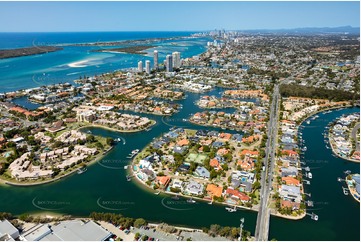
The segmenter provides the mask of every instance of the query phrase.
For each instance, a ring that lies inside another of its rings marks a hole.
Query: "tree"
[[[146,225],[147,223],[143,218],[139,218],[135,220],[134,223],[134,227],[139,228],[142,226]]]
[[[220,232],[221,226],[217,224],[212,224],[210,227],[209,234],[213,236],[214,236],[218,235],[219,230]]]

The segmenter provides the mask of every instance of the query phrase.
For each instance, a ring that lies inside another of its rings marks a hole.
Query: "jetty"
[[[311,214],[309,213],[307,213],[305,214],[310,216],[312,220],[318,221],[318,215],[316,215],[316,214],[312,212]]]

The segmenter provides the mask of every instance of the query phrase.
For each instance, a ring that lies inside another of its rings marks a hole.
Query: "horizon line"
[[[265,28],[243,29],[231,29],[219,28],[215,28],[211,30],[81,30],[79,31],[75,30],[53,31],[0,31],[0,33],[83,33],[104,32],[208,32],[216,30],[235,31],[261,31],[269,30],[267,31],[286,30],[290,30],[303,29],[312,28],[317,29],[328,28],[332,29],[333,28],[337,28],[348,27],[356,29],[360,29],[360,26],[342,25],[344,26],[338,26],[332,27],[328,26],[318,27],[305,27],[283,28]]]

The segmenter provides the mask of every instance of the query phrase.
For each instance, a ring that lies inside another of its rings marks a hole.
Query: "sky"
[[[168,2],[43,2],[0,2],[0,32],[30,32],[97,31],[197,31],[218,29],[223,28],[227,30],[272,29],[284,29],[304,27],[334,27],[350,25],[354,27],[360,27],[360,1],[347,2],[343,1],[321,2],[287,2],[283,1],[279,2]]]

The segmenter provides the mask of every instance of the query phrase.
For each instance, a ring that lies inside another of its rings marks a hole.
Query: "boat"
[[[147,132],[151,130],[151,127],[148,128],[144,130],[147,131]]]
[[[306,205],[309,207],[313,207],[314,205],[313,201],[308,200],[307,202],[306,200]]]
[[[352,172],[350,170],[347,170],[343,172],[348,175]]]
[[[131,177],[133,176],[127,175],[126,177],[127,181],[131,181]]]
[[[85,172],[86,170],[87,172],[87,168],[85,167],[81,168],[80,167],[77,171],[77,174],[81,174]]]
[[[344,195],[349,195],[348,190],[347,188],[343,187],[342,187]]]
[[[237,208],[236,210],[236,205],[234,208],[228,207],[224,208],[229,212],[236,212]]]
[[[304,180],[305,184],[310,185],[310,181],[304,179],[303,182]]]
[[[139,149],[135,149],[137,150],[133,150],[127,157],[128,158],[132,158],[137,154],[139,153]]]
[[[124,166],[124,169],[127,169],[128,167],[129,166]]]
[[[310,172],[308,172],[307,175],[309,179],[312,179],[312,173]]]
[[[86,132],[89,134],[93,133],[89,130]]]
[[[309,124],[310,124],[310,120],[307,120],[306,123]]]
[[[311,215],[311,219],[317,221],[318,221],[318,215],[317,215],[313,213]]]
[[[310,170],[310,168],[308,166],[304,168],[305,170],[305,171],[309,172]]]
[[[196,203],[196,201],[191,198],[187,200],[187,203]]]
[[[157,192],[153,194],[158,195],[160,194],[160,191]]]
[[[307,151],[307,146],[305,146],[300,150],[304,151]]]
[[[213,204],[213,200],[212,200],[207,204],[212,205]]]
[[[187,122],[188,120],[184,118],[185,119],[182,119],[183,122]]]

